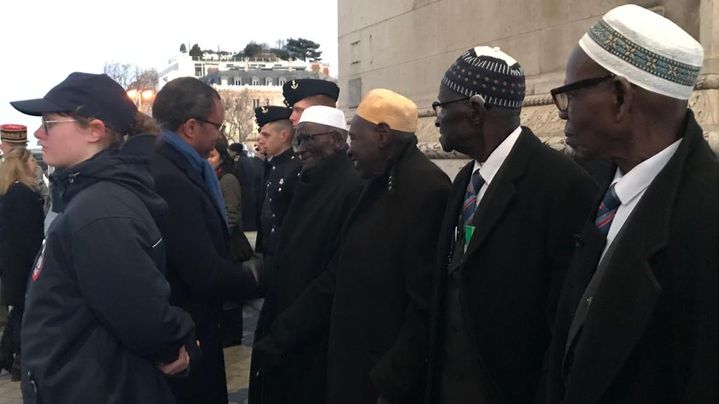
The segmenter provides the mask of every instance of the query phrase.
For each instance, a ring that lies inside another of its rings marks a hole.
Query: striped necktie
[[[479,170],[475,170],[467,187],[465,195],[462,213],[463,226],[471,223],[473,219],[477,206],[477,196],[479,191],[484,183],[484,181],[480,174]]]
[[[612,221],[621,202],[615,191],[615,185],[612,185],[606,192],[597,212],[595,223],[600,232],[605,236],[608,234]]]

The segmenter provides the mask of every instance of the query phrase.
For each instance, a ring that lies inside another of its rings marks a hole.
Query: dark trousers
[[[24,312],[24,305],[14,305],[10,311],[7,320],[0,342],[0,367],[8,369],[12,363],[15,355],[19,355],[21,351],[21,343],[20,338],[22,317]]]

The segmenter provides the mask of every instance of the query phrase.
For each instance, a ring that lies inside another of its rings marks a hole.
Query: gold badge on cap
[[[292,80],[291,87],[290,85],[291,89],[295,90],[297,89],[299,85],[298,84],[295,80]]]

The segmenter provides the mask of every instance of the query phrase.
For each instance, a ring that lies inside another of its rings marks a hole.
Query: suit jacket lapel
[[[667,245],[669,237],[669,224],[672,214],[672,209],[682,178],[688,155],[697,145],[701,132],[687,134],[676,153],[651,184],[625,224],[625,228],[613,255],[608,263],[608,267],[593,299],[591,308],[587,315],[575,352],[572,368],[567,380],[566,402],[596,403],[608,388],[651,322],[655,306],[661,294],[661,286],[657,283],[652,267],[653,257]]]
[[[541,143],[527,128],[523,128],[513,148],[489,186],[478,207],[473,221],[476,229],[464,255],[464,261],[480,247],[491,233],[494,227],[503,216],[505,211],[516,195],[515,182],[525,174],[527,165],[533,151],[537,147],[541,147]]]

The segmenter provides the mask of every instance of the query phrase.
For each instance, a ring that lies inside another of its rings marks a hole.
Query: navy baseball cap
[[[127,133],[135,120],[137,109],[123,88],[115,81],[105,74],[94,74],[74,72],[48,92],[43,98],[9,102],[13,107],[22,113],[33,116],[40,116],[46,113],[74,113],[84,117],[100,119],[108,126],[122,134]]]

